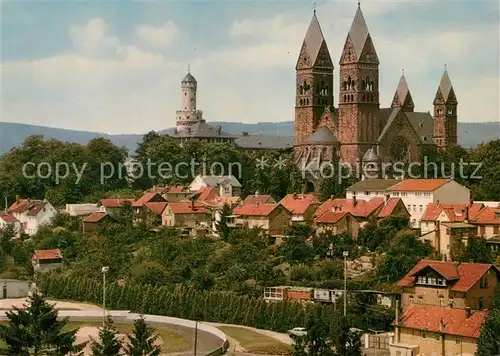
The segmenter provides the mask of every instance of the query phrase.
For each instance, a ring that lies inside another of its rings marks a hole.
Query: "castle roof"
[[[339,141],[333,132],[326,126],[322,126],[319,128],[310,136],[303,142],[306,144],[315,144],[332,145],[339,142]]]
[[[316,64],[315,63],[322,45],[324,44],[326,47],[326,42],[323,35],[319,22],[316,16],[316,12],[314,12],[312,19],[309,26],[308,30],[304,39],[302,47],[310,58],[312,65]]]
[[[215,127],[210,125],[203,121],[200,121],[180,131],[173,134],[172,136],[176,138],[229,138],[227,139],[235,138],[235,136],[229,134],[223,131],[220,126]]]
[[[360,58],[361,54],[366,42],[369,35],[369,31],[365,20],[360,6],[358,6],[353,22],[349,31],[348,35],[353,45],[355,53],[358,59]]]
[[[191,83],[197,83],[196,79],[191,75],[192,74],[188,72],[187,74],[182,81],[184,84],[184,82]]]

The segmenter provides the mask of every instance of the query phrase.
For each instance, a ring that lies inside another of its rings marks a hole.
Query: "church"
[[[403,73],[395,91],[391,107],[387,108],[380,108],[379,95],[379,61],[373,40],[366,23],[359,3],[340,58],[338,75],[340,82],[337,109],[334,105],[334,66],[315,11],[304,39],[296,66],[296,81],[294,159],[299,166],[318,169],[324,163],[340,162],[355,165],[362,165],[367,162],[406,162],[421,161],[424,148],[430,144],[442,150],[457,144],[457,100],[446,68],[437,89],[433,104],[434,108],[433,112],[417,112],[407,82]],[[317,189],[317,182],[313,182]]]

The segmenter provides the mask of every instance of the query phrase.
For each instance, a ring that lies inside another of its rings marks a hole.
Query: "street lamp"
[[[102,267],[103,281],[103,327],[105,326],[106,312],[106,274],[109,270],[109,267]]]
[[[347,263],[348,251],[343,251],[344,263],[344,317],[346,317],[346,307],[347,303],[346,292],[347,287],[346,289],[347,282],[346,284],[347,278]]]

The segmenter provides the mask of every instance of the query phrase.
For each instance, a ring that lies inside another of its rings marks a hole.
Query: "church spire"
[[[442,99],[443,99],[445,103],[449,100],[453,100],[455,98],[451,97],[450,96],[450,92],[454,97],[453,87],[447,70],[447,66],[445,64],[445,69],[443,74],[438,88],[438,94],[437,92],[436,97],[440,94],[442,95]]]
[[[413,111],[414,105],[410,91],[404,74],[404,70],[402,70],[402,74],[397,88],[394,96],[392,106],[393,108],[397,107],[401,107],[405,111]]]
[[[316,10],[314,6],[313,15],[310,24],[304,39],[299,57],[297,63],[296,70],[300,66],[304,68],[307,67],[312,67],[316,65],[322,46],[326,51],[327,58],[326,61],[331,62],[330,56],[318,19],[316,15]],[[333,63],[324,63],[320,66],[329,67],[330,65],[333,69]]]
[[[366,23],[359,1],[358,6],[350,29],[348,33],[340,63],[346,63],[367,62],[375,64],[379,64],[378,58]]]

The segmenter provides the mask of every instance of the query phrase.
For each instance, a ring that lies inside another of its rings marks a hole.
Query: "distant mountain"
[[[142,139],[143,134],[122,134],[112,135],[96,132],[71,130],[24,124],[0,122],[0,155],[21,144],[29,135],[43,135],[45,138],[78,143],[85,144],[92,139],[99,137],[109,138],[116,145],[127,148],[131,153],[135,150],[138,142]],[[293,136],[293,121],[275,123],[271,122],[264,122],[252,124],[239,123],[235,122],[212,122],[211,125],[220,125],[224,131],[237,135],[241,135],[242,133],[284,136]],[[482,142],[486,142],[494,139],[498,139],[500,130],[500,122],[472,123],[465,123],[459,122],[458,127],[459,143],[465,147],[473,147]],[[168,134],[173,132],[172,128],[160,131],[163,134]]]

